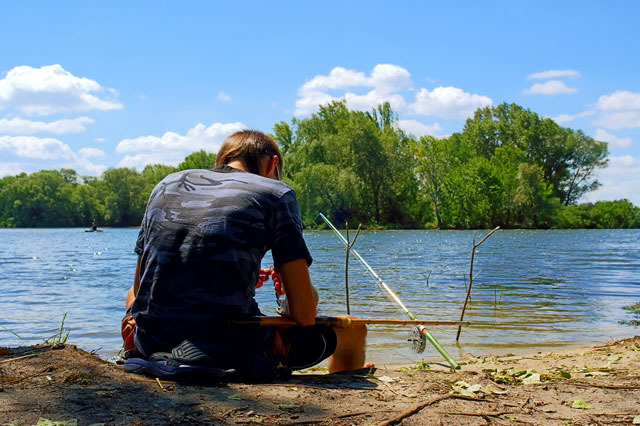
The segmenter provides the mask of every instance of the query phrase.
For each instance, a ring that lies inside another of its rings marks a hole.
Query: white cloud
[[[531,88],[523,90],[523,93],[528,94],[542,94],[546,95],[567,94],[574,93],[579,90],[575,88],[568,87],[564,82],[555,80],[550,80],[544,83],[538,83],[534,84]]]
[[[599,98],[596,107],[602,111],[602,115],[596,119],[593,123],[599,126],[614,130],[626,128],[640,128],[640,93],[636,93],[627,91],[617,91],[609,95],[604,95]]]
[[[331,70],[328,76],[319,75],[304,83],[299,90],[299,93],[308,93],[327,90],[331,89],[335,90],[340,89],[345,89],[353,87],[370,87],[371,85],[370,81],[363,72],[358,72],[340,67],[336,67]]]
[[[348,108],[358,110],[365,111],[374,109],[380,104],[386,101],[388,101],[394,110],[402,109],[405,105],[404,99],[401,95],[395,94],[388,94],[384,95],[374,90],[364,95],[359,95],[352,93],[347,93],[343,96],[347,103]]]
[[[12,108],[30,115],[46,115],[59,113],[82,112],[93,110],[111,110],[123,108],[122,104],[114,100],[100,98],[94,94],[105,89],[95,81],[87,78],[76,77],[57,64],[38,68],[34,68],[27,66],[16,67],[9,71],[4,79],[0,80],[0,110],[4,108]],[[117,92],[112,89],[106,89],[112,97],[117,96]]]
[[[594,124],[613,130],[617,130],[625,128],[640,128],[640,111],[626,111],[622,112],[604,114],[594,121]]]
[[[69,160],[73,159],[75,155],[69,146],[58,140],[53,138],[41,138],[30,136],[0,136],[0,150],[8,151],[17,156],[25,158],[37,159],[56,160],[60,159]]]
[[[404,107],[405,103],[404,98],[395,92],[412,87],[410,73],[405,69],[399,66],[390,64],[377,64],[368,78],[365,73],[338,67],[331,70],[328,76],[320,75],[316,76],[302,85],[298,92],[299,98],[296,102],[296,115],[303,115],[310,114],[316,111],[319,105],[325,105],[340,98],[345,98],[349,109],[368,110],[374,108],[379,104],[388,100],[394,108]],[[357,94],[350,91],[338,96],[330,95],[329,91],[353,89],[354,88],[373,88],[367,94]]]
[[[102,150],[96,148],[86,147],[78,150],[78,154],[83,158],[101,158],[105,157],[105,152]]]
[[[637,189],[640,185],[640,158],[627,155],[628,156],[609,156],[610,161],[608,167],[603,170],[598,171],[597,175],[598,179],[602,184],[600,188],[584,197],[588,201],[627,199],[636,205],[640,205],[640,193]]]
[[[402,67],[390,64],[379,64],[374,67],[371,76],[371,84],[379,94],[387,94],[401,90],[412,86],[411,77],[410,73]]]
[[[64,119],[50,122],[34,121],[17,118],[8,119],[6,118],[0,119],[0,133],[11,134],[31,135],[37,133],[50,133],[57,134],[80,133],[86,131],[85,124],[90,124],[94,122],[94,119],[87,117],[78,117],[73,119]]]
[[[573,115],[565,114],[561,114],[557,116],[552,118],[556,123],[561,124],[575,120],[577,118],[586,117],[595,115],[595,111],[586,111]]]
[[[149,164],[160,163],[170,165],[177,165],[190,153],[203,149],[209,152],[217,152],[223,140],[229,135],[235,132],[247,128],[244,124],[238,122],[234,123],[214,123],[208,127],[200,123],[189,130],[184,136],[173,132],[167,132],[160,137],[151,135],[130,139],[124,139],[116,146],[116,153],[128,153],[119,164],[120,167],[135,167],[140,169]]]
[[[573,70],[549,70],[541,72],[534,73],[527,76],[527,79],[543,79],[558,78],[567,77],[572,78],[576,78],[581,76],[580,72]]]
[[[24,170],[21,164],[20,163],[8,162],[0,162],[0,177],[3,177],[9,175],[16,175],[20,173]]]
[[[471,116],[476,109],[487,106],[492,104],[492,99],[488,97],[476,94],[465,93],[462,89],[451,87],[437,87],[432,91],[422,88],[416,95],[414,103],[410,105],[410,109],[414,114],[436,116],[446,118],[465,118]]]
[[[619,138],[614,135],[609,133],[602,129],[598,129],[594,137],[597,140],[607,142],[611,145],[615,147],[629,147],[632,143],[632,138]]]
[[[94,139],[95,142],[102,143],[106,141],[106,138],[100,137]]]
[[[398,120],[397,124],[399,128],[409,133],[419,137],[425,135],[430,135],[435,136],[442,133],[443,129],[441,127],[437,122],[432,125],[426,125],[422,123],[415,120]]]
[[[368,77],[364,72],[337,67],[333,68],[328,75],[317,75],[299,87],[295,115],[304,115],[316,112],[319,105],[324,105],[339,99],[344,99],[350,109],[363,110],[371,110],[387,100],[395,110],[407,110],[412,113],[422,115],[430,115],[448,118],[464,118],[470,115],[479,107],[490,105],[493,101],[485,96],[467,93],[460,89],[453,87],[438,87],[432,91],[422,88],[415,96],[415,101],[409,105],[400,91],[413,91],[411,75],[405,68],[391,64],[377,64]],[[354,89],[370,89],[362,93]]]
[[[223,91],[219,91],[218,94],[217,99],[222,101],[225,102],[230,102],[232,101],[231,96]]]
[[[66,144],[57,139],[51,138],[40,138],[32,136],[0,136],[0,151],[6,151],[16,156],[32,160],[46,160],[46,168],[72,168],[82,172],[86,172],[94,174],[98,174],[104,171],[107,167],[103,165],[94,164],[86,158],[80,157]],[[24,172],[23,166],[19,165],[13,168]],[[9,163],[15,165],[19,163]]]
[[[326,93],[319,91],[309,91],[305,92],[304,96],[300,98],[296,101],[296,109],[294,113],[296,115],[305,115],[313,113],[317,110],[319,105],[324,105],[328,104],[333,101],[339,99]]]
[[[640,93],[635,93],[627,91],[617,91],[609,95],[604,95],[599,98],[597,104],[598,108],[605,111],[617,111],[636,110],[640,110]]]

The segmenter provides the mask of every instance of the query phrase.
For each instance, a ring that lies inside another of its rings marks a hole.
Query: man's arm
[[[140,285],[140,276],[141,256],[138,256],[134,277],[134,282],[128,291],[126,301],[126,309],[128,309],[135,299],[138,293]]]
[[[300,326],[307,326],[315,324],[316,310],[318,299],[317,294],[312,287],[309,275],[307,262],[304,258],[287,262],[279,266],[278,271],[281,276],[286,294],[289,307],[289,316]]]

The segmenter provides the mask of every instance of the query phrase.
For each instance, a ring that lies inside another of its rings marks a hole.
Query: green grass
[[[26,340],[23,338],[19,335],[10,329],[2,325],[0,325],[0,327],[6,330],[17,337],[22,340]]]
[[[62,319],[58,332],[43,342],[46,345],[51,345],[66,344],[70,331],[64,328],[64,324],[66,317],[68,313],[65,312]]]

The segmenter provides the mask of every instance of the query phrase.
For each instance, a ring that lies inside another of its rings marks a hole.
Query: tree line
[[[581,131],[563,127],[513,103],[478,109],[459,132],[443,138],[424,136],[418,138],[399,129],[397,116],[387,102],[368,112],[349,110],[344,102],[336,101],[320,108],[312,117],[274,124],[273,135],[284,153],[284,180],[296,190],[304,223],[312,227],[319,212],[323,212],[335,223],[363,224],[368,227],[465,229],[494,227],[555,228],[621,228],[640,227],[640,208],[625,200],[577,204],[579,198],[601,185],[594,177],[595,172],[607,165],[607,144],[589,137]],[[86,226],[93,221],[102,226],[139,226],[150,190],[165,176],[177,170],[214,167],[216,154],[199,151],[189,155],[176,167],[158,164],[148,165],[140,172],[130,168],[109,168],[100,177],[80,176],[72,169],[48,170],[0,178],[0,227],[49,227]]]

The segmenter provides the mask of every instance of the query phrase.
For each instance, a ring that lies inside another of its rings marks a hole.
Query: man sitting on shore
[[[282,156],[275,141],[264,133],[246,130],[235,133],[224,141],[218,153],[215,168],[211,170],[186,170],[169,175],[156,186],[150,196],[135,249],[138,258],[133,286],[129,290],[126,305],[128,311],[122,326],[125,350],[135,350],[141,354],[138,360],[125,363],[125,369],[157,376],[164,371],[169,377],[187,371],[185,367],[196,365],[235,370],[237,375],[250,379],[271,379],[280,372],[307,368],[329,357],[329,372],[357,369],[364,367],[366,327],[362,325],[339,328],[315,325],[317,294],[311,284],[308,268],[312,260],[302,235],[301,216],[293,189],[279,180],[282,170]],[[287,295],[288,315],[298,326],[287,328],[237,326],[231,322],[262,315],[254,298],[262,258],[269,249],[272,253],[275,269],[280,275]]]

